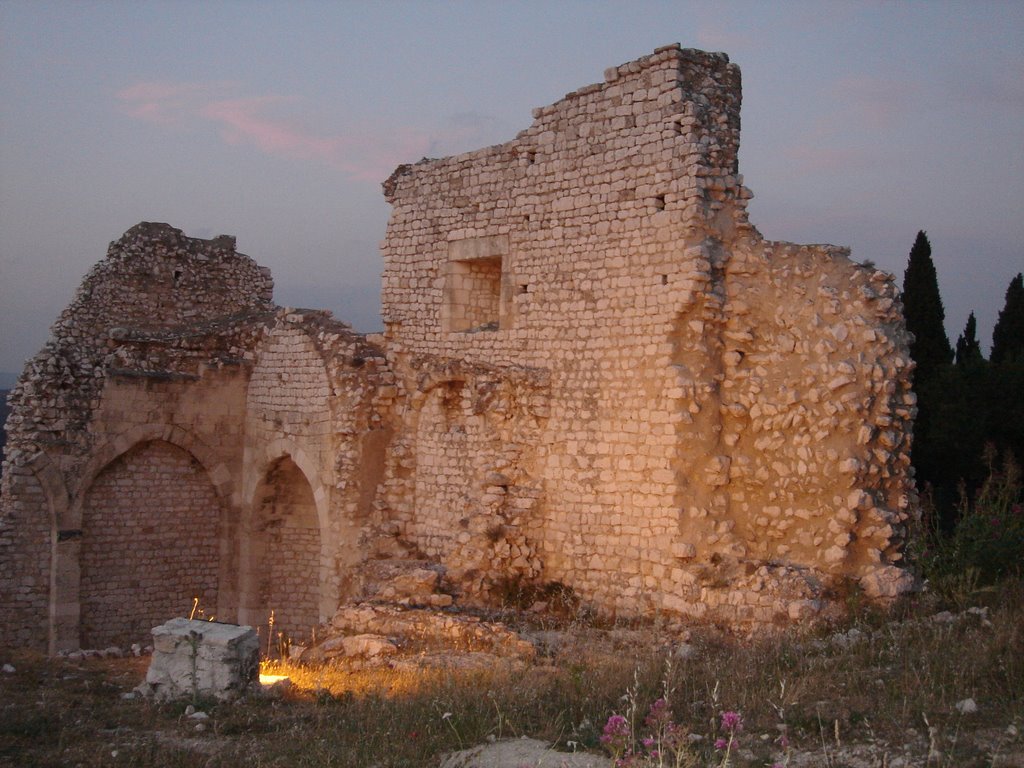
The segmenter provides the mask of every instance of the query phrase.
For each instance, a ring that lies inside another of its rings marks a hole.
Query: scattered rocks
[[[525,738],[504,740],[449,754],[441,764],[441,768],[522,768],[526,766],[533,768],[608,768],[612,763],[606,757],[583,753],[568,753],[555,751],[547,742]]]
[[[682,642],[677,645],[674,650],[674,656],[681,660],[689,660],[695,658],[697,655],[697,648],[693,645],[686,642]]]
[[[893,599],[912,590],[916,583],[913,575],[908,571],[892,566],[876,568],[861,578],[859,583],[865,594],[869,599]]]
[[[843,649],[848,649],[857,644],[867,639],[867,634],[854,626],[845,632],[834,634],[830,639],[831,643],[836,646]]]
[[[973,698],[966,698],[955,703],[955,709],[962,715],[973,714],[978,711],[978,707]]]
[[[75,661],[81,661],[87,659],[98,659],[123,658],[127,656],[138,657],[152,654],[154,646],[150,645],[143,646],[137,642],[126,649],[118,646],[109,646],[102,649],[90,649],[62,650],[57,652],[57,657]]]
[[[453,603],[452,596],[439,591],[444,568],[438,564],[423,560],[395,558],[367,560],[357,570],[357,578],[362,582],[361,595],[363,600],[395,604],[407,607],[446,607]]]

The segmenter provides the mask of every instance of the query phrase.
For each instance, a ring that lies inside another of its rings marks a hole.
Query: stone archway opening
[[[256,598],[258,623],[273,634],[264,647],[275,648],[282,637],[297,642],[306,642],[320,622],[321,538],[317,509],[312,487],[302,471],[288,455],[270,465],[255,495],[252,537],[252,580]],[[272,631],[270,627],[271,612],[273,616]]]
[[[105,466],[86,491],[82,508],[80,563],[80,646],[90,648],[151,642],[151,628],[175,617],[188,615],[196,598],[200,609],[212,615],[217,607],[220,544],[221,504],[205,469],[190,453],[171,443],[158,440],[139,443]]]

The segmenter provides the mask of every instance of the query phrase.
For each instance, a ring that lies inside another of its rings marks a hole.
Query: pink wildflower
[[[654,701],[645,720],[645,724],[651,727],[656,727],[662,724],[669,722],[671,718],[671,713],[668,707],[667,701],[662,697]]]
[[[605,725],[602,732],[601,742],[607,744],[620,737],[624,737],[628,732],[628,726],[625,717],[621,715],[611,715]]]
[[[629,732],[629,726],[625,717],[621,715],[611,715],[603,728],[600,742],[607,747],[616,755],[625,749],[628,740]]]
[[[714,746],[716,750],[724,750],[728,746],[730,742],[723,738],[719,738],[714,742]]]
[[[721,712],[721,727],[723,731],[734,733],[742,731],[742,716],[738,713],[733,711]]]

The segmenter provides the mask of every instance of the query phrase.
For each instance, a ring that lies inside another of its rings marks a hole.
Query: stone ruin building
[[[12,392],[0,522],[0,635],[3,643],[57,650],[137,641],[169,617],[187,614],[195,597],[206,615],[253,624],[304,634],[347,602],[400,596],[409,566],[437,577],[422,604],[480,606],[532,588],[538,596],[561,590],[606,615],[640,617],[658,614],[738,625],[811,619],[848,582],[881,599],[906,589],[910,578],[899,566],[905,525],[916,498],[908,457],[915,399],[900,300],[890,275],[851,261],[845,248],[766,241],[747,219],[748,190],[738,172],[741,73],[726,55],[669,47],[605,72],[604,78],[534,112],[532,125],[504,145],[398,167],[383,187],[392,211],[383,246],[383,334],[359,335],[327,312],[275,306],[270,272],[236,251],[233,237],[196,240],[165,224],[140,223],[121,236],[88,275]]]

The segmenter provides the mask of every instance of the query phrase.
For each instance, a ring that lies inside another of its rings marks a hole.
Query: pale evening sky
[[[754,194],[750,218],[767,238],[851,246],[855,260],[870,260],[901,277],[917,230],[930,234],[952,342],[973,308],[985,348],[1010,278],[1024,267],[1024,3],[1020,2],[549,2],[373,2],[90,2],[0,1],[0,371],[16,371],[45,343],[50,325],[110,242],[141,220],[167,222],[193,236],[236,235],[239,249],[273,270],[280,305],[327,308],[362,331],[378,328],[379,251],[389,211],[379,186],[398,163],[462,152],[511,139],[531,122],[530,110],[601,78],[603,71],[670,43],[725,52],[742,68],[744,88],[740,169]]]

